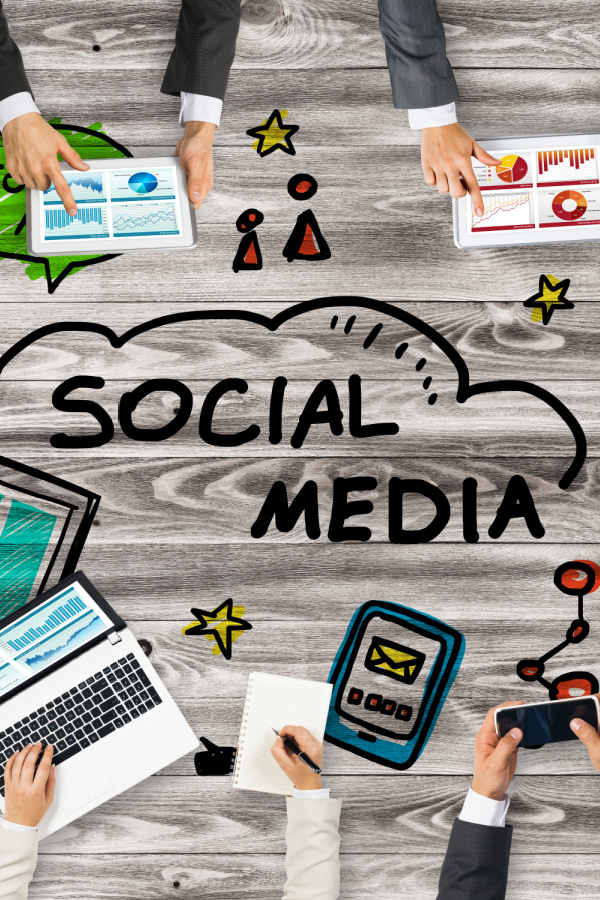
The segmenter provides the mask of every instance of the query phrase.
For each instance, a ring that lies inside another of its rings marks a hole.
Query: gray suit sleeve
[[[438,900],[504,900],[506,891],[512,833],[512,826],[498,827],[479,825],[458,819],[454,821],[444,862],[440,874]]]
[[[31,88],[25,72],[20,51],[10,36],[8,25],[2,7],[2,0],[0,0],[0,102],[14,94],[26,91],[31,92]]]
[[[176,35],[176,45],[168,64],[161,89],[163,93],[177,95],[182,91],[190,92],[224,99],[230,70],[234,58],[236,41],[240,22],[240,0],[183,0]]]
[[[446,52],[444,28],[437,11],[435,0],[379,0],[380,29],[384,40],[395,108],[406,109],[435,107],[458,100],[458,88]]]

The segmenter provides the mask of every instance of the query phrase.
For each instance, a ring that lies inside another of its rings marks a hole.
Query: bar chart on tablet
[[[536,152],[537,174],[537,185],[553,186],[568,183],[598,183],[598,177],[597,156],[594,148],[577,148],[573,149],[543,150]]]

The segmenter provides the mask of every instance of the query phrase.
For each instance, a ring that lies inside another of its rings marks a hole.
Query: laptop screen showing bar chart
[[[24,612],[22,616],[0,631],[0,699],[6,693],[22,685],[41,671],[82,648],[91,640],[111,629],[113,624],[80,584],[75,583],[33,609]]]

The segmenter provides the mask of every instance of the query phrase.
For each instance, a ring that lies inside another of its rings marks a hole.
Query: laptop
[[[0,807],[4,813],[4,765],[13,753],[29,743],[53,744],[56,769],[56,789],[54,802],[38,828],[41,839],[197,748],[198,740],[154,670],[131,631],[84,574],[79,571],[0,621]]]

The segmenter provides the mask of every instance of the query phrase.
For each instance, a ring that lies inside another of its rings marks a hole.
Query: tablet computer
[[[516,137],[480,141],[481,146],[502,163],[497,167],[490,167],[473,159],[473,168],[482,193],[484,212],[481,218],[476,216],[469,196],[453,200],[454,243],[460,248],[478,248],[579,241],[600,240],[600,134],[573,134],[560,136]]]
[[[115,160],[89,159],[89,170],[82,172],[71,168],[64,162],[60,166],[69,184],[78,209],[74,218],[67,213],[53,185],[45,191],[27,190],[27,246],[31,255],[48,256],[81,255],[92,253],[115,253],[170,249],[191,249],[197,245],[196,213],[187,196],[186,176],[177,157],[147,159],[126,158]]]

